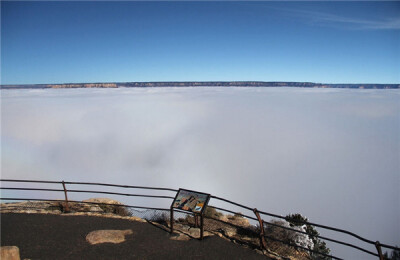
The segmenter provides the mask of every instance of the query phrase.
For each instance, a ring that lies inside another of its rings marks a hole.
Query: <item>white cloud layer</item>
[[[399,117],[400,90],[366,90],[271,88],[122,88],[118,89],[64,89],[35,91],[29,90],[1,90],[2,178],[15,178],[105,182],[138,185],[180,187],[207,192],[271,212],[282,214],[300,212],[313,221],[348,229],[372,239],[378,239],[382,242],[398,244],[400,210],[399,201]],[[351,259],[359,258],[350,252],[343,252]]]

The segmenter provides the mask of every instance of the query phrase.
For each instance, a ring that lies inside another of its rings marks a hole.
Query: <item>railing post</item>
[[[263,221],[260,216],[258,211],[255,207],[253,210],[259,222],[260,230],[260,244],[261,250],[266,249],[266,243],[264,235],[265,235]]]
[[[379,241],[376,241],[375,244],[375,246],[378,252],[379,258],[380,260],[384,260],[383,254],[382,253],[381,246]]]
[[[170,232],[172,235],[173,231],[173,226],[174,216],[173,211],[174,211],[172,207],[170,209]]]
[[[200,227],[200,240],[203,240],[204,234],[204,217],[202,214],[200,217],[201,226]]]
[[[64,180],[63,179],[62,183],[64,191],[65,197],[65,212],[69,212],[69,207],[68,200],[67,191]]]

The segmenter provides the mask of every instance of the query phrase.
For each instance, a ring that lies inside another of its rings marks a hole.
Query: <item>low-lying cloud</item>
[[[400,209],[399,202],[399,90],[366,90],[266,88],[121,88],[103,90],[99,89],[17,90],[2,90],[1,118],[2,142],[2,178],[12,178],[107,182],[125,184],[189,188],[214,194],[274,213],[282,214],[300,212],[317,222],[349,229],[366,237],[398,245]]]

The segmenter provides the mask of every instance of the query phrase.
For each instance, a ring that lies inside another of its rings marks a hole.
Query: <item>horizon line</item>
[[[328,83],[308,81],[272,81],[250,80],[237,80],[233,81],[225,80],[218,81],[212,80],[214,81],[197,81],[192,81],[107,81],[99,82],[101,81],[95,82],[74,82],[52,83],[30,83],[8,84],[0,84],[0,86],[10,86],[33,85],[55,85],[90,84],[112,84],[137,83],[141,84],[150,83],[158,83],[156,84],[163,83],[302,83],[320,85],[400,85],[400,83],[364,83],[360,82],[356,83]]]

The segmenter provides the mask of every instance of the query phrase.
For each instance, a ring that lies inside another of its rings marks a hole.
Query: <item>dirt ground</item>
[[[39,214],[3,213],[1,217],[1,246],[19,246],[21,258],[34,259],[265,259],[269,259],[252,250],[230,242],[216,236],[208,237],[201,241],[194,239],[187,241],[181,241],[171,240],[169,233],[151,224],[121,219],[116,219],[88,216],[78,216]],[[104,229],[132,229],[133,234],[126,236],[126,241],[119,244],[106,243],[95,245],[91,245],[84,239],[89,232]]]

